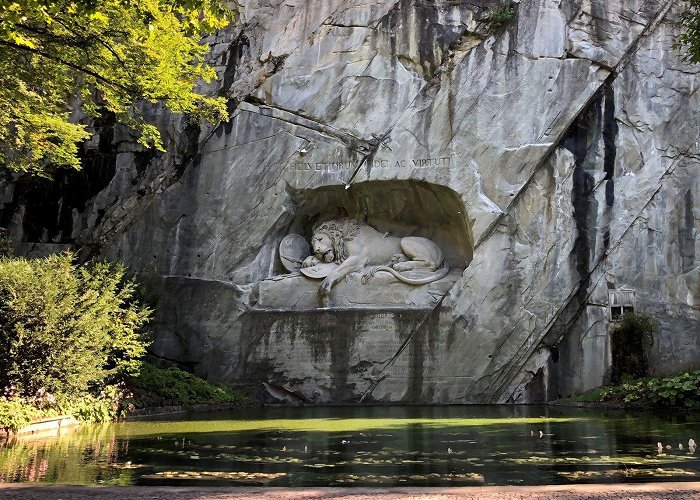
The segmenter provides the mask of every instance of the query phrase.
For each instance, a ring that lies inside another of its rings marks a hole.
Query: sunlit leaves
[[[0,164],[16,171],[42,172],[48,164],[79,168],[76,143],[86,138],[90,131],[75,118],[95,116],[105,109],[138,133],[142,144],[163,150],[163,144],[158,130],[141,115],[139,101],[164,106],[174,113],[185,113],[210,121],[225,120],[227,116],[224,98],[196,93],[196,85],[216,79],[215,69],[204,63],[209,47],[200,40],[232,22],[232,11],[220,0],[24,0],[20,2],[0,3]]]
[[[79,268],[72,263],[72,254],[62,254],[40,259],[20,259],[0,258],[0,387],[15,387],[20,394],[32,396],[41,388],[52,394],[73,397],[82,394],[92,387],[100,387],[108,379],[137,373],[140,366],[139,358],[145,353],[148,340],[142,329],[151,316],[151,311],[134,301],[135,284],[125,278],[126,270],[123,265],[94,262]]]
[[[45,162],[77,168],[78,164],[76,143],[90,136],[83,126],[69,122],[69,113],[52,103],[56,96],[50,87],[41,90],[25,81],[23,72],[13,72],[4,62],[0,60],[0,145],[0,164],[11,166],[14,170],[31,171],[41,170],[41,164]],[[64,75],[56,75],[59,79]]]

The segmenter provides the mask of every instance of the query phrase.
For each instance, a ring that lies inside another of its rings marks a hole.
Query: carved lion
[[[361,271],[368,267],[373,267],[364,275],[363,282],[377,272],[388,272],[404,283],[420,285],[429,283],[445,277],[450,270],[443,263],[443,255],[439,246],[429,239],[420,237],[395,237],[379,232],[370,226],[352,219],[345,218],[324,222],[314,231],[311,244],[314,253],[303,261],[302,267],[309,267],[324,263],[335,263],[339,264],[324,280],[319,289],[322,298],[327,298],[334,284],[352,272]],[[415,270],[427,271],[428,275],[418,278],[410,278],[400,273]]]

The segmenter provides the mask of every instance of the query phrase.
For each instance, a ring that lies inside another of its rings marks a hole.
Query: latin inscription
[[[392,168],[401,169],[408,168],[415,169],[438,168],[449,168],[451,159],[450,157],[429,157],[425,158],[397,159],[375,159],[363,166],[372,169],[381,169]],[[337,174],[343,172],[352,172],[358,167],[358,163],[348,160],[341,160],[335,161],[325,160],[327,161],[309,162],[298,162],[292,163],[289,167],[292,171],[312,173],[317,172],[333,174]]]
[[[420,158],[396,160],[375,160],[371,162],[371,168],[387,168],[391,167],[398,168],[441,168],[439,167],[447,168],[450,164],[450,157],[437,157],[433,158]]]
[[[291,169],[295,171],[304,172],[319,172],[338,173],[342,171],[351,171],[355,168],[355,164],[350,161],[324,161],[322,162],[298,162],[291,164]]]
[[[363,325],[363,330],[370,332],[374,331],[387,332],[393,332],[395,329],[395,323],[392,315],[386,314],[378,314],[366,319]],[[367,341],[372,341],[372,338],[367,338]]]

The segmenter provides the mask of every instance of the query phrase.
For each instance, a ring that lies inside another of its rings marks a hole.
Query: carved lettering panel
[[[354,173],[359,168],[366,168],[371,170],[382,169],[449,169],[452,159],[448,156],[430,156],[419,158],[377,158],[367,161],[362,160],[356,161],[345,159],[334,160],[330,159],[299,161],[287,165],[286,170],[295,174],[308,175],[317,173],[334,174]]]

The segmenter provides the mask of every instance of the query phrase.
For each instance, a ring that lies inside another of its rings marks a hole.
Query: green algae
[[[541,417],[532,418],[366,418],[326,418],[247,420],[191,420],[137,421],[117,424],[115,428],[117,436],[141,437],[178,434],[191,435],[205,433],[267,431],[326,432],[355,432],[382,429],[405,429],[411,426],[419,425],[423,427],[443,428],[456,427],[474,427],[487,428],[491,426],[537,425],[581,422],[584,418],[570,417],[557,417],[553,418]]]

